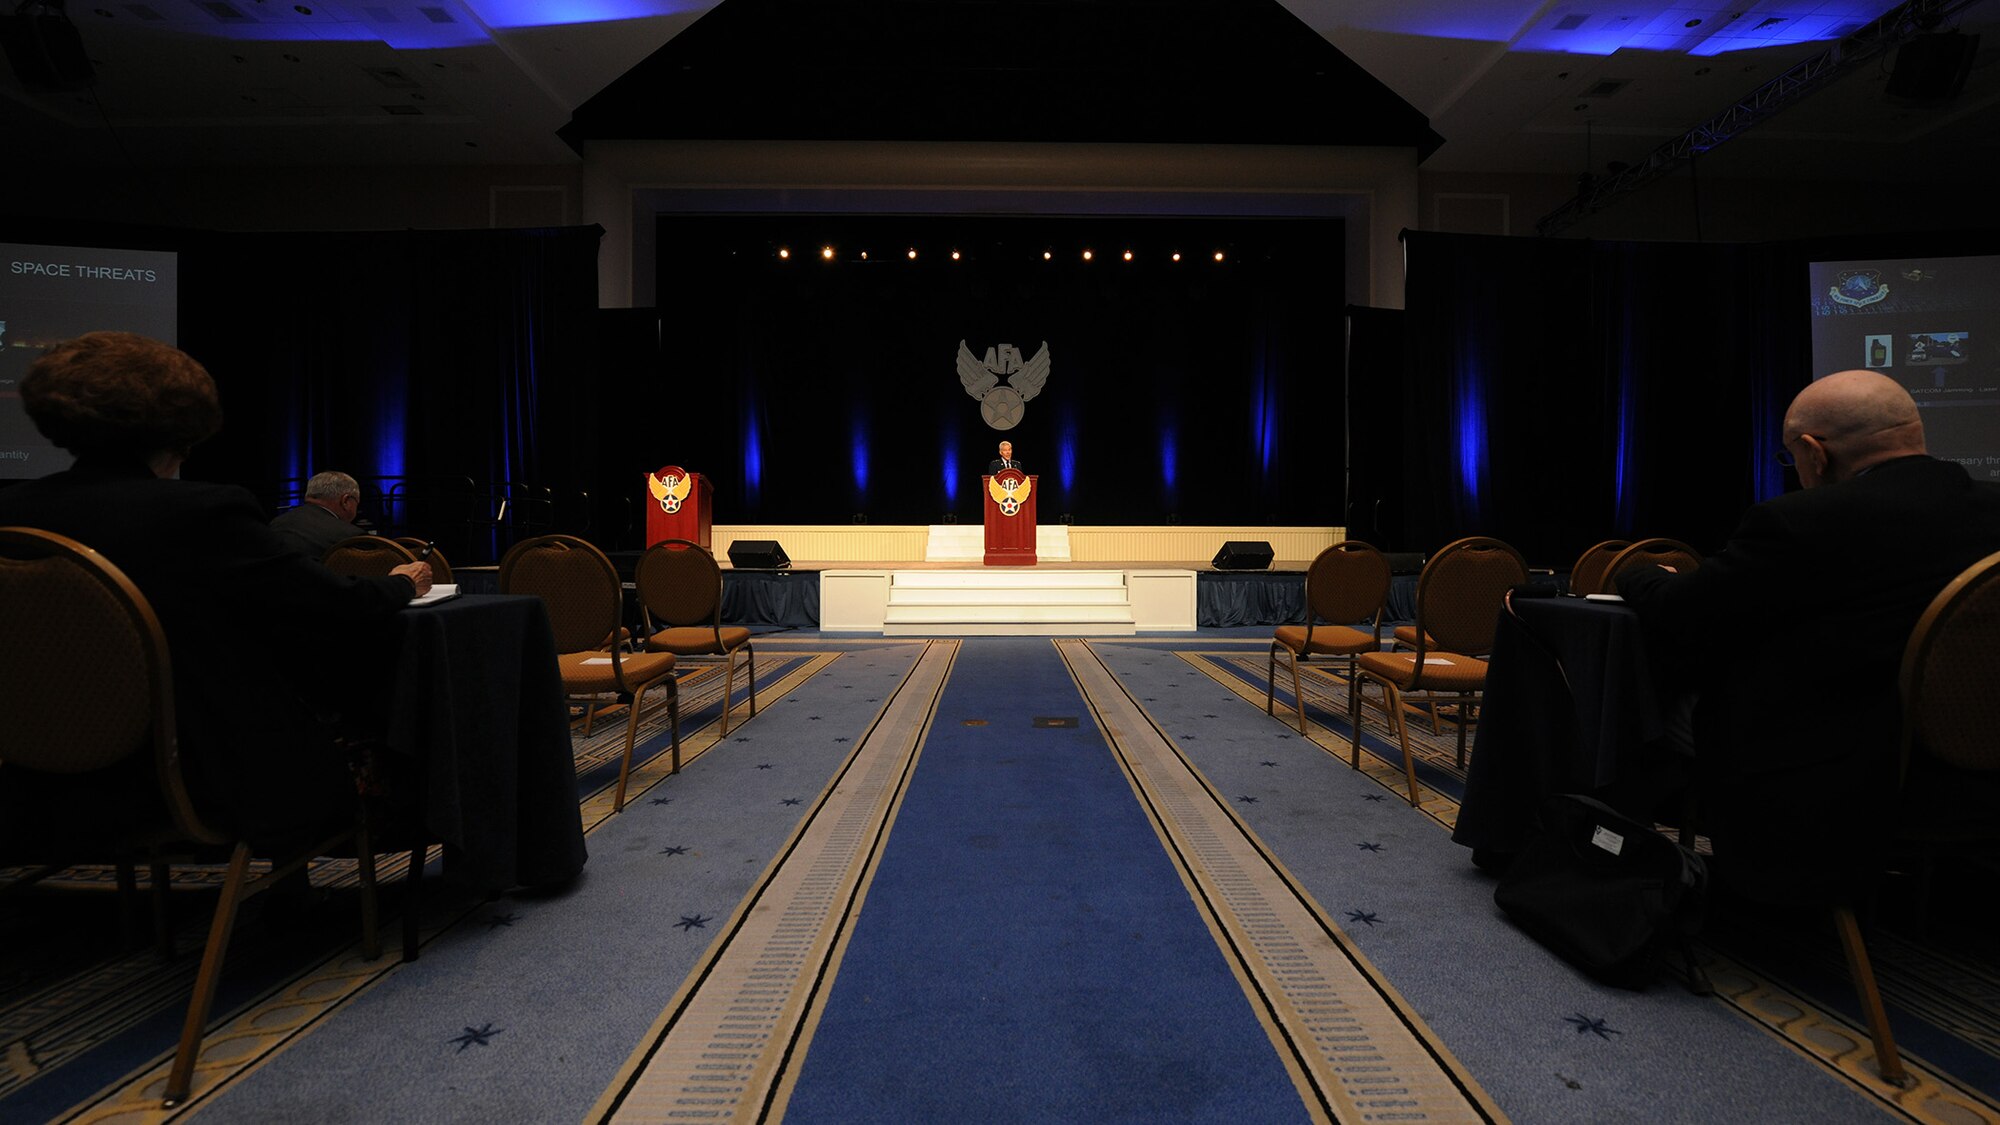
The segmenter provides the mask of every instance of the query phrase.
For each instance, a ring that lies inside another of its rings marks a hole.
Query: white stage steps
[[[954,525],[929,525],[926,545],[925,562],[962,562],[975,565],[983,564],[984,555],[984,527],[980,524],[958,524]],[[1038,525],[1036,529],[1036,552],[1039,561],[1064,562],[1071,560],[1068,525]]]
[[[1124,571],[1006,569],[996,567],[977,570],[901,570],[891,575],[883,624],[883,635],[928,635],[938,633],[1008,635],[1133,635],[1137,630]]]

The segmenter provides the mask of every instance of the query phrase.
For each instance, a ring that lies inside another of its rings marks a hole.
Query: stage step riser
[[[959,606],[890,606],[886,621],[891,624],[910,624],[925,623],[934,625],[1019,623],[1024,624],[1090,623],[1099,624],[1133,624],[1129,605],[1109,606]]]
[[[917,589],[891,586],[890,605],[1013,605],[1022,606],[1045,605],[1127,605],[1130,599],[1122,587],[1065,589],[1061,588],[1032,589],[1026,588],[930,588]]]
[[[1137,635],[1137,627],[1131,623],[1078,624],[1016,623],[987,624],[965,623],[943,625],[933,624],[900,624],[892,621],[884,624],[882,636],[924,636],[955,635],[986,636],[1083,636],[1096,637]]]
[[[901,571],[895,574],[894,584],[897,588],[918,589],[969,589],[1125,588],[1124,571],[1010,569],[994,567],[974,570]]]

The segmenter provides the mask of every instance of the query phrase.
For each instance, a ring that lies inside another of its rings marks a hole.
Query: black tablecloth
[[[1534,833],[1536,812],[1544,795],[1560,792],[1595,793],[1610,800],[1624,786],[1636,793],[1658,787],[1652,773],[1658,756],[1646,752],[1665,733],[1665,708],[1636,614],[1624,605],[1569,598],[1516,598],[1500,616],[1454,841],[1470,848],[1514,852]]]
[[[390,747],[422,762],[425,827],[447,847],[447,867],[454,876],[489,889],[558,884],[573,879],[586,861],[567,714],[549,621],[539,597],[467,595],[435,606],[409,608],[400,615],[395,692],[387,737]]]

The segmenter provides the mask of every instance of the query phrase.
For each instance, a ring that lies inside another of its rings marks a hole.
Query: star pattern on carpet
[[[1365,794],[1363,799],[1373,802],[1380,802],[1386,799],[1384,795],[1380,794]]]
[[[1347,915],[1348,922],[1359,922],[1371,927],[1378,924],[1382,921],[1376,913],[1359,910],[1348,910]]]
[[[685,846],[671,846],[663,848],[659,854],[666,855],[679,855],[686,854],[689,849]]]
[[[846,743],[851,740],[847,737],[835,737],[832,742],[839,743]]]
[[[1383,850],[1383,844],[1374,842],[1362,842],[1357,845],[1361,850],[1378,853]]]
[[[1621,1030],[1609,1028],[1606,1019],[1588,1017],[1579,1012],[1571,1016],[1565,1017],[1565,1021],[1575,1027],[1578,1034],[1593,1033],[1602,1039],[1607,1039],[1612,1035],[1623,1035]]]
[[[1264,767],[1276,767],[1279,763],[1267,760],[1260,762],[1260,765]]]
[[[774,768],[772,764],[767,763],[757,764],[755,768],[759,770],[768,770]]]
[[[822,716],[816,715],[812,715],[808,717],[810,721],[821,721]]]
[[[1205,719],[1212,720],[1217,719],[1219,716],[1213,713],[1205,713],[1202,717]]]
[[[1258,798],[1253,796],[1241,795],[1236,799],[1240,802],[1250,804],[1258,803]]]
[[[676,928],[681,928],[685,932],[697,928],[704,928],[707,921],[712,920],[708,917],[699,914],[691,916],[681,916],[680,920],[674,924]]]
[[[786,798],[781,801],[782,805],[791,806],[801,805],[803,799],[797,798]]]
[[[738,743],[745,743],[751,741],[751,738],[747,736],[738,736],[731,741]]]
[[[653,798],[649,803],[656,806],[660,806],[670,804],[674,799],[670,797]]]
[[[490,915],[480,921],[490,930],[505,927],[510,927],[518,918],[517,914],[510,912]]]
[[[463,1033],[447,1041],[458,1045],[458,1053],[462,1053],[468,1047],[473,1045],[488,1046],[493,1036],[502,1033],[505,1029],[495,1027],[488,1021],[476,1029],[469,1026],[463,1027]]]
[[[1181,740],[1189,741],[1198,740],[1198,736],[1191,734],[1182,734],[1178,736]]]

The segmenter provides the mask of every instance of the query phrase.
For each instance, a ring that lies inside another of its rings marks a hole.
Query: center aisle
[[[1057,652],[1046,639],[971,639],[965,641],[783,1115],[789,1122],[878,1120],[1306,1120],[1307,1109]]]

